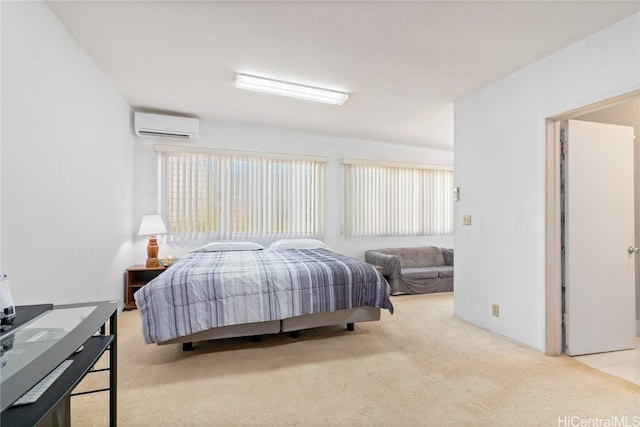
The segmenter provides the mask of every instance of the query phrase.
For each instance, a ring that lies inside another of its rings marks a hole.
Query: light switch
[[[471,215],[469,214],[465,214],[463,217],[463,225],[471,225]]]

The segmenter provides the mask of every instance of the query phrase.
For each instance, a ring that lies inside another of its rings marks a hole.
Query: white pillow
[[[269,250],[275,250],[298,249],[324,249],[331,250],[325,243],[319,240],[313,239],[282,239],[272,243],[269,247]]]
[[[261,250],[266,249],[262,245],[253,242],[237,241],[215,241],[217,242],[212,242],[196,249],[195,249],[190,252],[206,252],[229,251],[246,251]]]

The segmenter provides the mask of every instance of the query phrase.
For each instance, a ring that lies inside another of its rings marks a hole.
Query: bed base
[[[301,330],[319,327],[346,324],[349,331],[355,331],[355,322],[378,321],[381,316],[381,309],[373,307],[359,307],[350,309],[331,312],[303,315],[276,321],[259,322],[213,328],[190,335],[159,343],[159,345],[174,344],[182,344],[183,351],[190,351],[193,347],[193,342],[240,337],[258,337],[262,335],[290,332],[295,337],[296,333]]]

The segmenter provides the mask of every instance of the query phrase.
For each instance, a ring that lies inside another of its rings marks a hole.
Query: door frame
[[[563,353],[562,336],[562,272],[561,239],[562,235],[561,220],[561,183],[560,170],[561,154],[560,131],[562,121],[617,105],[640,97],[640,89],[632,92],[592,104],[550,117],[546,118],[545,171],[545,303],[545,355],[556,356]]]

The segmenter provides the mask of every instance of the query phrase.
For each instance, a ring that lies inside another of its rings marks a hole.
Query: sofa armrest
[[[365,262],[372,264],[382,266],[384,270],[382,274],[392,279],[396,279],[400,275],[401,267],[398,256],[385,254],[374,250],[369,250],[365,252]]]
[[[443,254],[445,262],[445,265],[449,266],[453,266],[454,264],[454,249],[445,248],[444,250],[443,248]]]

